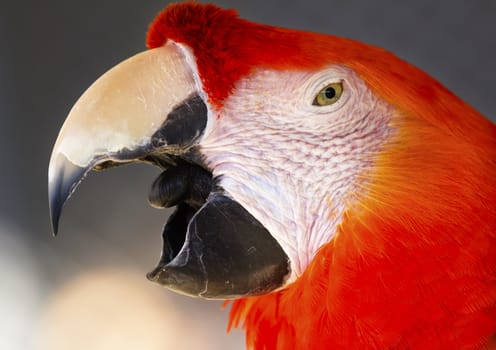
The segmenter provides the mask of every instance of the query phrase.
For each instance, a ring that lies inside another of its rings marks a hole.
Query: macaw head
[[[171,5],[154,20],[147,37],[148,50],[121,63],[103,75],[83,94],[71,111],[58,136],[49,164],[49,196],[53,228],[56,233],[62,206],[88,172],[132,162],[147,162],[163,168],[163,172],[151,187],[150,202],[157,207],[178,206],[163,230],[164,245],[160,263],[149,275],[150,279],[181,293],[208,298],[227,298],[263,294],[280,289],[299,279],[324,246],[338,243],[340,229],[353,212],[356,217],[373,210],[372,203],[382,204],[411,192],[411,183],[415,181],[419,209],[426,198],[439,196],[428,181],[437,170],[430,166],[441,160],[440,151],[448,149],[442,137],[455,138],[461,143],[473,142],[480,145],[489,142],[477,132],[464,133],[463,129],[481,130],[488,126],[477,114],[430,77],[384,50],[343,38],[255,24],[239,18],[234,11],[220,9],[215,6],[189,3]],[[384,247],[365,236],[355,235],[354,239],[362,251],[373,250],[380,255]],[[397,200],[408,222],[408,206],[417,206],[405,200]],[[462,116],[453,112],[460,107],[468,111]],[[386,206],[392,213],[394,205]]]

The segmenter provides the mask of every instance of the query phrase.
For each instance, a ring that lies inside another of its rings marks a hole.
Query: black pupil
[[[327,87],[325,90],[324,95],[325,93],[326,98],[331,99],[335,97],[336,96],[336,92],[334,88],[330,87]]]

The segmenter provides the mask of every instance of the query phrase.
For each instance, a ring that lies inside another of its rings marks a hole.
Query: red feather
[[[382,49],[339,37],[259,25],[242,19],[233,10],[222,10],[215,6],[187,3],[168,6],[155,20],[148,34],[147,43],[150,48],[163,45],[168,39],[188,45],[194,52],[202,81],[211,103],[220,109],[238,80],[254,69],[263,67],[278,70],[317,70],[333,64],[347,65],[361,76],[371,89],[397,109],[391,127],[398,131],[379,154],[369,156],[374,162],[373,170],[362,174],[357,184],[360,188],[346,213],[335,239],[322,247],[302,276],[284,290],[263,296],[233,301],[229,328],[242,326],[246,329],[248,346],[258,349],[479,349],[490,347],[489,340],[496,330],[496,126],[423,72]]]

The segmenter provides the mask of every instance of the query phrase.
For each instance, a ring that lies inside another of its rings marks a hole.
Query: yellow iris
[[[340,81],[335,83],[331,83],[326,86],[321,90],[319,92],[316,96],[313,102],[313,105],[320,106],[324,106],[333,104],[338,101],[341,96],[343,92],[343,85]]]

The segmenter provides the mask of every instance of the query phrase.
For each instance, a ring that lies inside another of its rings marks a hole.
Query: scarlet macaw
[[[235,11],[194,3],[169,5],[152,23],[146,41],[150,49],[123,62],[98,79],[76,103],[59,134],[49,165],[49,191],[53,225],[56,233],[62,205],[89,171],[136,161],[150,162],[164,170],[152,187],[149,202],[158,207],[178,206],[164,229],[163,257],[148,278],[180,293],[207,298],[233,299],[229,327],[245,327],[248,347],[256,349],[481,349],[495,347],[496,317],[496,126],[428,75],[385,50],[344,38],[256,24],[239,18]]]

